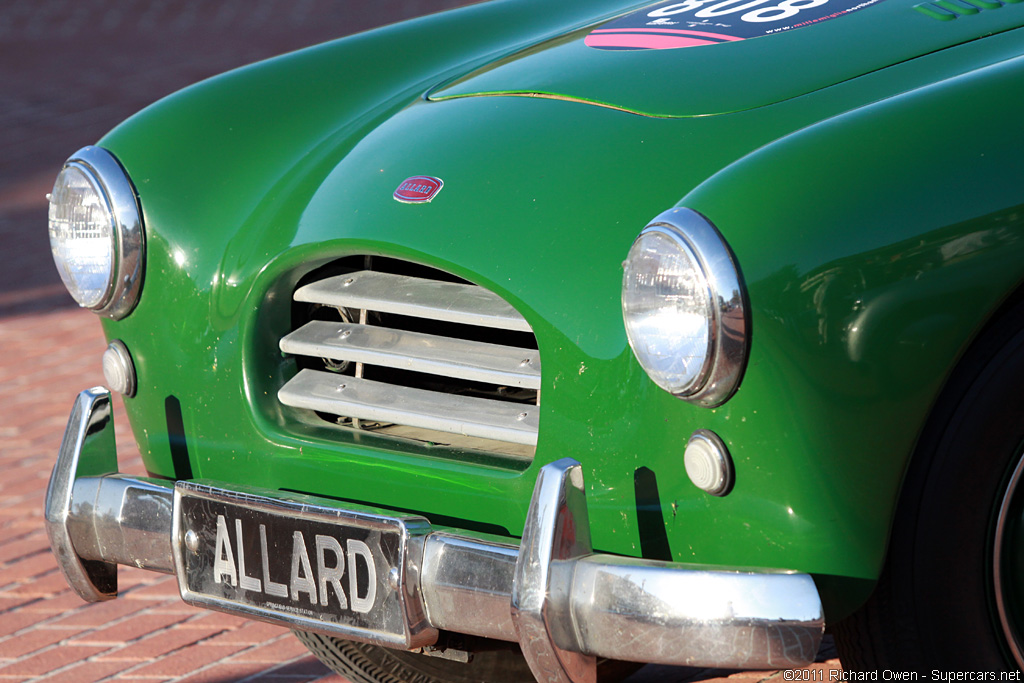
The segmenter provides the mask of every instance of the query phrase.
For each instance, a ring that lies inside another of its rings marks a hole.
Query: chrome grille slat
[[[295,300],[343,308],[360,309],[508,330],[532,332],[528,322],[510,305],[497,295],[479,286],[431,280],[375,271],[360,271],[353,273],[331,277],[301,287],[295,293]]]
[[[303,369],[278,392],[279,401],[289,406],[365,420],[390,422],[444,432],[527,445],[536,445],[538,407],[430,391],[313,370]]]
[[[280,347],[285,353],[357,362],[494,384],[535,389],[540,388],[540,365],[538,353],[533,350],[375,326],[319,321],[312,321],[281,339]]]
[[[470,457],[469,452],[486,453],[517,469],[532,461],[537,440],[541,381],[541,363],[536,339],[527,320],[498,294],[436,269],[381,256],[354,255],[323,266],[294,291],[293,329],[278,342],[282,353],[294,355],[298,373],[277,392],[280,402],[294,409],[314,412],[319,419],[343,429],[368,430],[383,438],[418,441],[438,456],[440,448],[457,458]]]

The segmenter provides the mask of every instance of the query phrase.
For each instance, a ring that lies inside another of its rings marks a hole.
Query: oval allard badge
[[[392,197],[397,201],[405,203],[424,203],[429,202],[439,193],[443,186],[443,182],[440,178],[428,176],[412,176],[403,181],[394,192]]]

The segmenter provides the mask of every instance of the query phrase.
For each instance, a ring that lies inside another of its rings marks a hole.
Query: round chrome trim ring
[[[1007,607],[1003,595],[1002,558],[1003,536],[1005,532],[1012,499],[1024,473],[1024,457],[1022,457],[1015,469],[1000,505],[994,536],[993,547],[993,589],[999,620],[1004,636],[1018,666],[1024,669],[1024,650],[1011,625]]]
[[[137,377],[132,357],[125,344],[119,339],[115,339],[109,344],[102,357],[102,367],[105,379],[110,389],[130,398],[135,396],[137,385]]]
[[[705,386],[711,370],[711,362],[716,352],[715,343],[718,327],[718,311],[712,306],[710,312],[711,318],[708,324],[707,342],[703,350],[704,362],[691,379],[685,386],[677,387],[675,391],[659,384],[664,389],[681,398],[692,396],[694,392]],[[697,253],[697,249],[688,238],[677,229],[670,226],[650,224],[642,230],[636,241],[652,233],[658,233],[674,243],[702,272],[705,286],[702,290],[707,296],[710,302],[715,297],[711,284],[707,277],[702,257]],[[636,354],[634,340],[627,325],[627,339]],[[625,317],[625,307],[622,313]]]
[[[679,398],[706,407],[715,407],[727,401],[738,387],[745,368],[748,354],[749,326],[747,297],[738,263],[725,240],[712,223],[695,211],[685,208],[674,208],[660,214],[645,227],[638,238],[651,231],[657,231],[677,241],[696,256],[705,276],[713,304],[709,332],[709,352],[696,382],[684,391],[674,394]]]
[[[137,303],[142,285],[145,248],[145,239],[140,207],[135,189],[119,161],[108,151],[96,146],[86,146],[73,154],[65,163],[64,168],[71,166],[78,168],[99,186],[114,216],[115,228],[115,246],[113,275],[107,291],[100,304],[90,309],[99,314],[116,320],[125,317]]]
[[[731,492],[735,478],[735,469],[728,449],[725,443],[715,432],[705,429],[698,429],[689,437],[683,458],[693,442],[704,442],[709,447],[709,451],[715,458],[715,466],[720,476],[716,486],[707,488],[698,483],[690,473],[689,469],[685,470],[693,485],[712,496],[723,497]]]

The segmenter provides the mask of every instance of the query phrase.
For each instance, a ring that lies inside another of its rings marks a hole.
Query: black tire
[[[299,639],[319,659],[332,670],[355,683],[522,683],[535,680],[517,646],[504,643],[493,643],[494,649],[477,650],[467,663],[345,640],[309,632],[293,631]],[[640,668],[639,664],[609,660],[598,660],[598,683],[613,683],[627,677]]]
[[[858,612],[834,626],[836,646],[845,669],[855,671],[895,670],[900,671],[1009,671],[1019,669],[1009,642],[1018,638],[1021,623],[1011,618],[1005,628],[998,617],[994,558],[996,546],[1020,554],[1022,543],[997,542],[996,529],[1001,507],[1024,448],[1024,305],[1018,304],[998,319],[966,355],[951,378],[922,435],[901,494],[886,564],[873,596]],[[1012,499],[1024,502],[1023,485]]]

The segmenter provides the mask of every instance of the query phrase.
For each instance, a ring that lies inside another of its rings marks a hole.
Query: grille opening
[[[458,380],[438,375],[363,363],[363,378],[397,385],[463,395],[478,396],[517,403],[538,404],[538,390],[462,379]],[[428,320],[407,316],[369,312],[366,324],[387,329],[426,333],[436,336],[512,346],[537,353],[535,340],[530,333],[502,331],[462,324]],[[357,362],[306,356],[298,356],[297,360],[300,368],[328,371],[349,376],[355,376]],[[359,311],[311,304],[307,319],[341,323],[351,323],[359,319]]]
[[[296,286],[296,289],[308,284],[335,276],[364,270],[445,282],[472,285],[473,283],[450,273],[419,264],[389,257],[364,255],[355,255],[332,261],[314,270],[302,277]]]
[[[313,411],[320,419],[343,428],[371,431],[391,437],[416,440],[428,446],[480,451],[521,461],[531,461],[536,443],[540,380],[540,360],[535,338],[524,318],[496,295],[453,275],[430,268],[383,257],[355,257],[332,263],[304,278],[296,289],[293,316],[294,331],[281,340],[281,350],[294,355],[299,372],[278,394],[284,404]]]

